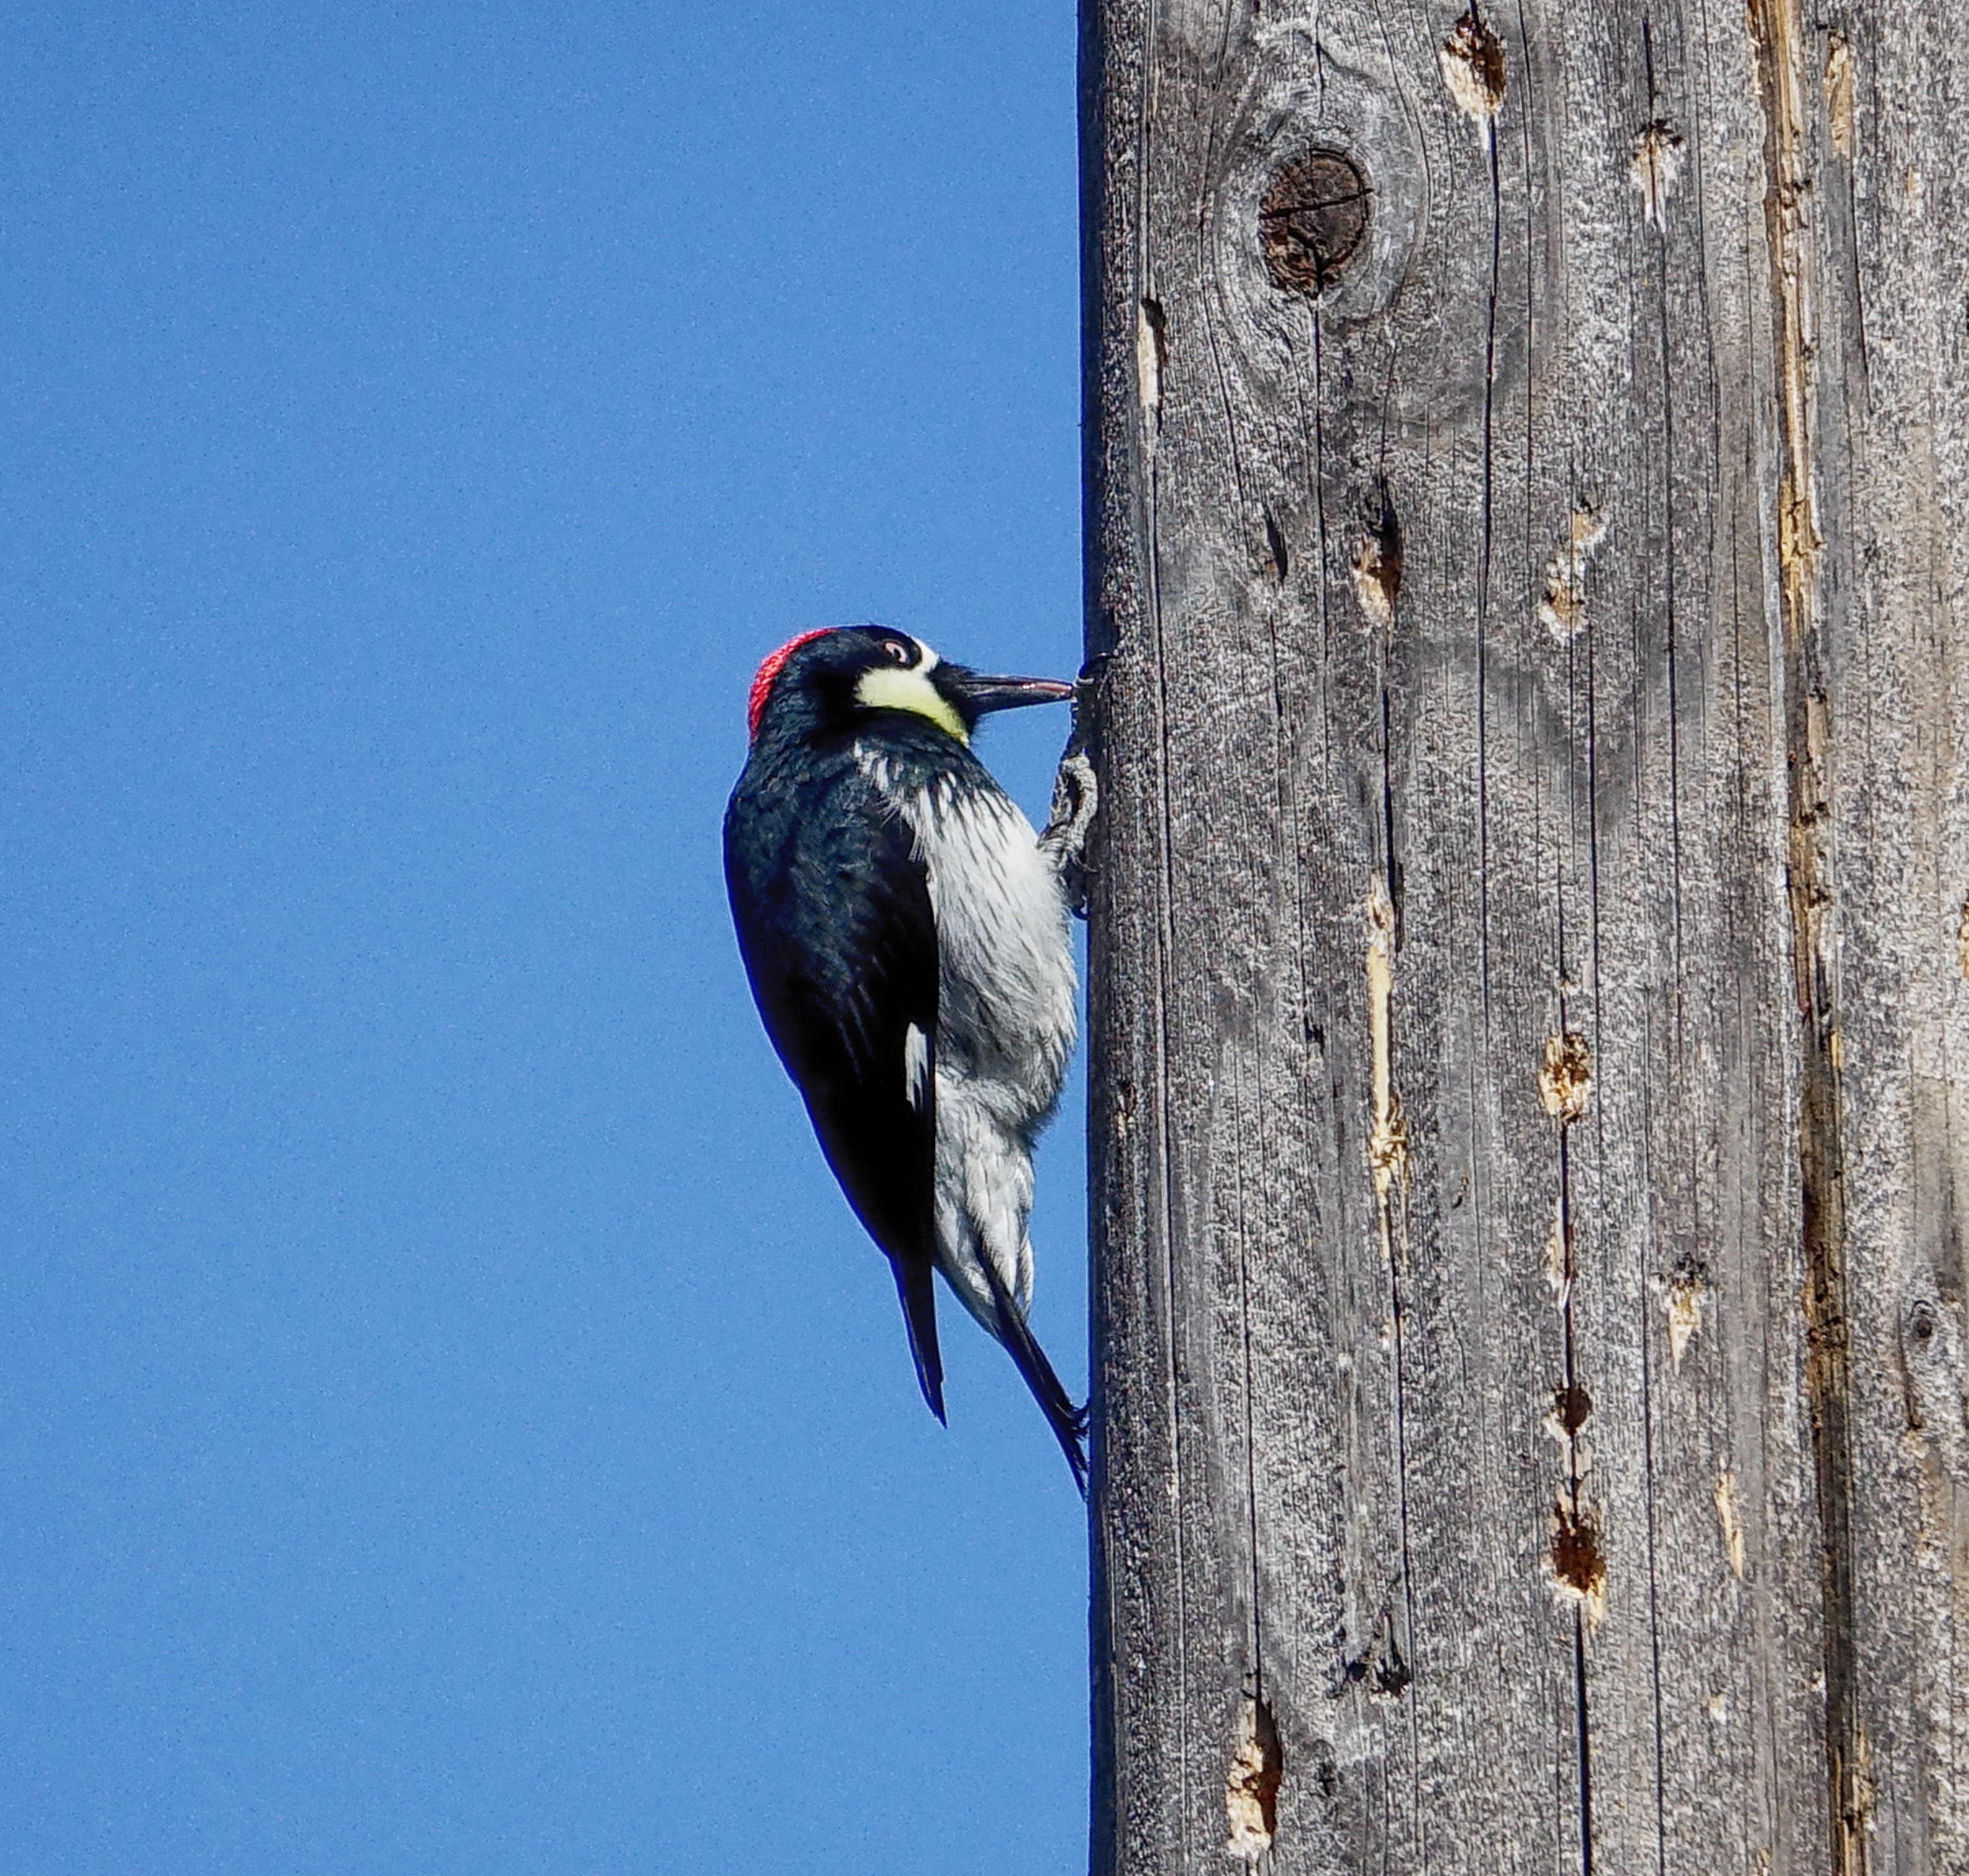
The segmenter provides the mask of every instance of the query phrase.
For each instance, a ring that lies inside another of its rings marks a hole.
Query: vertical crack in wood
[[[1383,1690],[1400,1692],[1414,1672],[1413,1568],[1408,1479],[1405,1298],[1402,1279],[1408,1262],[1406,1198],[1409,1164],[1406,1134],[1393,1067],[1393,997],[1396,961],[1400,941],[1400,867],[1396,855],[1392,773],[1392,711],[1387,665],[1389,644],[1384,637],[1380,695],[1382,870],[1372,880],[1367,907],[1368,932],[1366,959],[1371,1052],[1372,1109],[1368,1155],[1387,1280],[1393,1337],[1392,1404],[1403,1620],[1392,1642],[1396,1659],[1405,1664],[1398,1676],[1381,1680]],[[1383,518],[1393,520],[1383,488]]]
[[[1393,1080],[1393,1002],[1396,918],[1385,878],[1378,873],[1371,882],[1366,909],[1367,930],[1365,972],[1367,980],[1371,1065],[1371,1123],[1369,1142],[1370,1170],[1377,1203],[1381,1248],[1384,1261],[1393,1265],[1396,1234],[1393,1200],[1396,1187],[1406,1172],[1407,1148],[1400,1096]]]
[[[1481,530],[1475,601],[1476,672],[1477,809],[1478,844],[1479,970],[1487,1052],[1490,1046],[1490,906],[1487,749],[1488,735],[1488,624],[1490,578],[1494,538],[1494,412],[1498,304],[1501,277],[1503,230],[1501,176],[1494,119],[1484,118],[1483,133],[1489,172],[1491,225],[1489,277],[1486,300],[1482,413]]]
[[[1797,0],[1751,0],[1766,123],[1766,229],[1777,314],[1777,366],[1784,462],[1777,516],[1789,803],[1788,886],[1800,1025],[1801,1067],[1798,1126],[1807,1343],[1806,1378],[1812,1410],[1821,1531],[1825,1733],[1831,1863],[1835,1876],[1865,1876],[1869,1829],[1866,1745],[1856,1699],[1851,1360],[1835,939],[1835,846],[1828,763],[1831,700],[1818,602],[1817,562],[1823,543],[1818,527],[1812,408],[1819,258],[1813,218],[1806,26]]]
[[[1587,1636],[1604,1615],[1607,1592],[1605,1556],[1595,1509],[1584,1501],[1584,1461],[1579,1439],[1589,1398],[1580,1380],[1575,1338],[1575,1292],[1577,1276],[1569,1129],[1585,1111],[1591,1085],[1591,1059],[1584,1037],[1566,1029],[1565,996],[1561,993],[1560,1034],[1549,1041],[1540,1075],[1541,1095],[1559,1132],[1559,1190],[1556,1226],[1561,1266],[1563,1383],[1562,1424],[1568,1476],[1555,1518],[1552,1554],[1554,1580],[1573,1607],[1574,1673],[1581,1876],[1591,1876],[1594,1865],[1591,1733],[1586,1652]],[[1559,951],[1562,982],[1565,978],[1566,941],[1562,889],[1559,896]]]
[[[1666,201],[1684,151],[1678,138],[1672,148],[1650,154],[1649,184],[1656,281],[1666,553],[1662,555],[1671,905],[1672,941],[1669,1019],[1675,1060],[1686,1060],[1682,992],[1683,902],[1681,767],[1682,702],[1679,679],[1675,398],[1670,328],[1671,290]],[[1669,1848],[1667,1722],[1663,1669],[1654,1367],[1643,1304],[1640,1335],[1649,1628],[1657,1868],[1666,1871]],[[1644,1259],[1652,1260],[1656,1251],[1652,1087],[1643,1083],[1642,1135],[1646,1223],[1643,1239]],[[1653,18],[1643,11],[1640,30],[1650,136],[1667,131],[1665,104],[1657,75]],[[1595,998],[1598,1008],[1598,875],[1595,854]],[[1688,1333],[1675,1345],[1671,1328],[1672,1359],[1678,1370]],[[1701,200],[1699,185],[1695,190],[1694,213],[1700,231]],[[1654,1059],[1651,1022],[1646,1059]]]
[[[1390,1317],[1393,1325],[1393,1411],[1404,1623],[1396,1646],[1412,1662],[1414,1657],[1413,1563],[1408,1482],[1405,1300],[1402,1281],[1409,1261],[1406,1204],[1410,1161],[1400,1095],[1394,1076],[1393,1000],[1396,965],[1403,939],[1402,873],[1394,806],[1393,708],[1390,670],[1401,574],[1400,530],[1385,476],[1380,481],[1377,539],[1388,614],[1380,646],[1381,876],[1376,880],[1371,902],[1370,980],[1376,1006],[1373,1013],[1374,1122],[1371,1155],[1390,1288]]]

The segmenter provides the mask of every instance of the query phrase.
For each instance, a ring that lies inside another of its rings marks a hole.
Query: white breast
[[[1032,1142],[1055,1106],[1075,1038],[1076,988],[1066,903],[1056,873],[1023,813],[994,786],[960,790],[949,780],[906,792],[896,788],[889,764],[872,751],[858,750],[864,770],[911,829],[926,867],[939,940],[940,1009],[934,1055],[938,1262],[959,1297],[988,1333],[1001,1334],[988,1265],[1023,1310],[1030,1302],[1033,1272],[1027,1226],[1033,1200]]]
[[[1039,849],[1036,832],[1014,803],[996,792],[969,796],[954,805],[942,800],[922,802],[912,815],[925,856],[939,933],[943,1005],[939,1026],[939,1055],[975,1076],[1009,1074],[1031,1093],[1040,1113],[1050,1111],[1072,1045],[1075,1026],[1075,983],[1065,902],[1056,875]]]
[[[1035,830],[1014,802],[996,789],[959,791],[947,781],[895,799],[926,863],[939,945],[941,1005],[937,1041],[938,1073],[997,1084],[988,1097],[1005,1122],[1023,1130],[1051,1112],[1075,1037],[1075,981],[1066,902],[1054,869],[1040,851]],[[889,780],[885,764],[874,758],[871,775],[880,787]]]

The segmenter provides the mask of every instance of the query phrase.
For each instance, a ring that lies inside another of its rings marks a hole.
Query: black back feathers
[[[925,868],[906,826],[890,814],[845,744],[817,760],[811,749],[757,749],[730,805],[725,823],[726,877],[741,951],[768,1034],[803,1096],[823,1152],[861,1222],[894,1264],[920,1383],[933,1411],[944,1418],[933,1290],[935,1173],[934,1042],[938,1020],[939,970],[936,932]]]

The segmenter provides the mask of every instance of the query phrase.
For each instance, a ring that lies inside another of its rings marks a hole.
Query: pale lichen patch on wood
[[[1272,1711],[1263,1699],[1248,1696],[1241,1703],[1232,1756],[1226,1787],[1226,1808],[1229,1830],[1226,1848],[1232,1854],[1253,1861],[1270,1852],[1276,1836],[1277,1799],[1283,1771],[1280,1740]]]
[[[1590,1098],[1593,1068],[1591,1056],[1585,1037],[1577,1032],[1568,1031],[1547,1038],[1538,1078],[1541,1097],[1546,1112],[1561,1127],[1568,1126],[1584,1113]]]
[[[1543,595],[1539,608],[1539,619],[1555,640],[1562,643],[1576,638],[1585,627],[1585,575],[1591,556],[1605,539],[1608,525],[1602,514],[1589,504],[1575,507],[1570,516],[1568,540],[1550,556],[1546,569]]]

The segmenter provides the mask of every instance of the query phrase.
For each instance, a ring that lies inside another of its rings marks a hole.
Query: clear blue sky
[[[730,937],[716,851],[754,664],[796,630],[873,617],[988,666],[1070,676],[1079,662],[1076,212],[1072,0],[794,0],[714,6],[89,5],[15,11],[0,70],[0,1869],[138,1876],[757,1870],[1043,1876],[1085,1867],[1085,1529],[1065,1465],[1005,1358],[947,1306],[950,1430],[920,1405],[890,1279],[837,1194],[751,1008]],[[1085,1246],[1078,1090],[1040,1164],[1039,1324],[1069,1385],[1085,1384]],[[993,730],[984,751],[1032,809],[1041,805],[1065,714],[1029,712]]]

